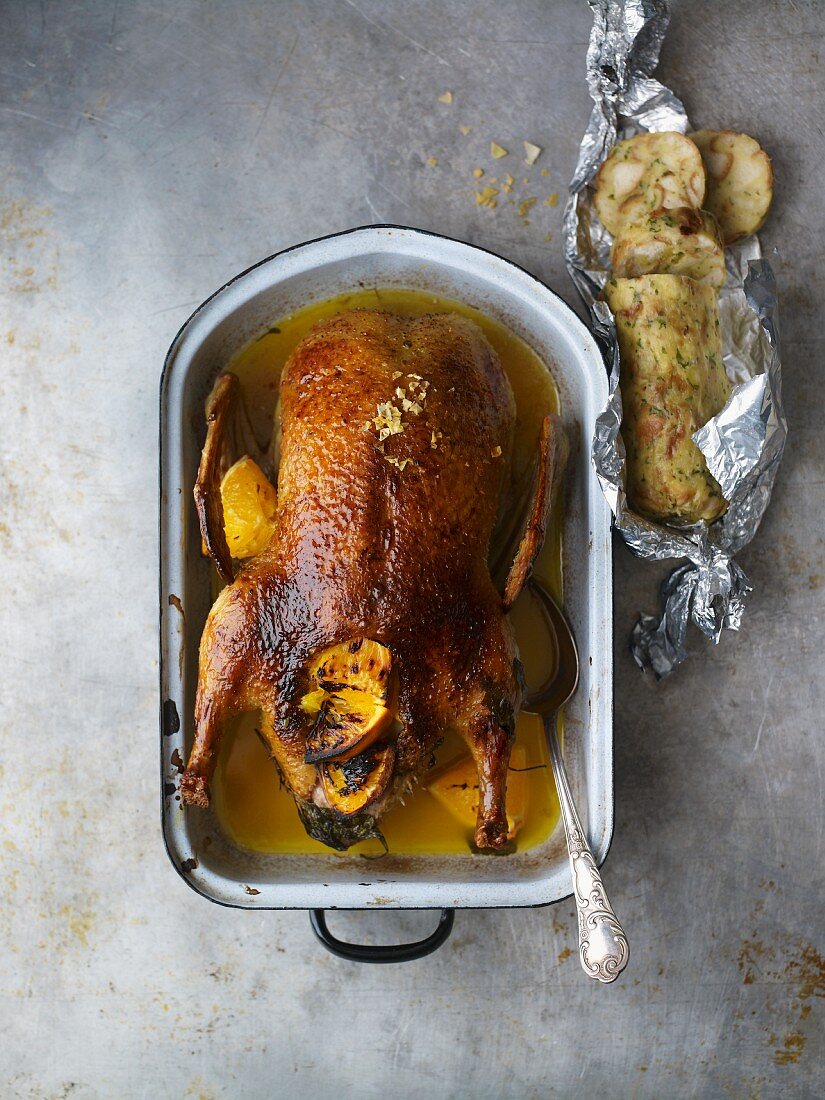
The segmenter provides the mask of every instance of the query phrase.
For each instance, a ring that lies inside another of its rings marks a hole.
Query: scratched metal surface
[[[0,1094],[23,1097],[467,1097],[802,1097],[822,1095],[823,645],[825,638],[823,383],[823,8],[804,1],[677,4],[661,68],[699,125],[740,127],[759,136],[774,157],[778,199],[762,240],[777,247],[785,331],[786,396],[792,432],[770,513],[742,562],[756,585],[743,632],[715,649],[694,638],[694,657],[664,686],[639,677],[624,645],[638,608],[651,608],[661,572],[616,547],[616,833],[605,876],[632,939],[632,965],[615,987],[589,986],[577,968],[571,908],[459,914],[453,939],[437,956],[401,968],[355,968],[322,952],[301,913],[257,915],[215,908],[185,889],[164,856],[158,822],[156,710],[156,402],[164,349],[193,306],[235,272],[277,248],[358,223],[399,220],[500,249],[573,299],[561,261],[560,208],[544,202],[568,180],[589,108],[582,70],[590,16],[585,4],[454,0],[259,3],[7,3],[0,38],[0,460],[0,543],[3,561],[0,792]],[[410,937],[430,924],[428,916],[338,914],[332,927],[355,938]],[[512,197],[539,199],[523,218],[503,197],[495,210],[475,205],[472,168],[518,178]],[[546,149],[533,171],[517,167],[523,138]],[[493,166],[490,139],[515,152]]]

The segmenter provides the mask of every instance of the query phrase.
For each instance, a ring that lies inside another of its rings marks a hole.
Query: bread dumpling
[[[714,216],[708,212],[689,208],[677,208],[651,214],[642,221],[624,226],[614,240],[611,255],[613,273],[618,277],[633,277],[650,273],[684,275],[717,288],[723,286],[727,276],[722,235]]]
[[[623,406],[622,436],[626,452],[626,492],[631,507],[641,514],[663,521],[713,521],[726,511],[727,503],[691,436],[723,408],[732,389],[723,365],[717,295],[713,288],[680,275],[650,274],[631,279],[613,278],[605,286],[605,297],[615,317],[621,357],[620,384]]]
[[[772,200],[773,180],[771,161],[757,141],[748,135],[728,130],[719,131],[701,130],[689,136],[700,151],[705,167],[707,179],[707,190],[704,205],[718,219],[726,244],[730,244],[759,230],[764,222]]]
[[[594,203],[598,216],[609,232],[615,235],[626,225],[657,211],[685,207],[701,208],[704,199],[706,182],[702,158],[696,145],[681,133],[667,131],[640,134],[616,143],[596,175]]]

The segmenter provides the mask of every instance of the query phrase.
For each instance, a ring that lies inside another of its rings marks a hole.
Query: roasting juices
[[[538,356],[514,333],[472,307],[420,291],[395,289],[363,289],[309,306],[274,324],[268,331],[245,347],[228,367],[241,381],[244,410],[254,433],[262,443],[269,437],[276,409],[281,373],[291,353],[317,322],[355,308],[382,309],[409,316],[454,312],[475,321],[496,351],[513,390],[517,410],[509,490],[503,504],[500,528],[505,531],[507,517],[529,492],[542,420],[547,413],[558,411],[558,397],[550,374]],[[213,785],[214,806],[223,829],[235,842],[256,851],[290,854],[331,854],[333,850],[308,836],[267,748],[255,730],[261,729],[261,714],[247,714],[228,724]],[[472,853],[473,825],[466,813],[475,780],[468,749],[457,735],[449,734],[436,751],[434,766],[412,793],[381,816],[380,827],[392,854],[453,855]],[[526,851],[546,841],[558,822],[559,810],[541,718],[523,711],[518,717],[508,785],[508,814],[513,818],[515,850]],[[552,674],[555,660],[554,643],[537,602],[527,588],[510,611],[529,693],[544,684]],[[560,527],[555,513],[533,573],[556,598],[561,598]],[[368,839],[337,855],[377,855],[383,851],[379,841]],[[495,535],[489,559],[495,561],[497,548]]]

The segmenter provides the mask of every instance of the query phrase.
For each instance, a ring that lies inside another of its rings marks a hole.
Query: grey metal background
[[[698,125],[740,127],[758,136],[774,157],[777,199],[762,244],[779,247],[786,396],[792,433],[767,520],[741,561],[756,586],[742,634],[714,649],[696,637],[692,659],[662,686],[639,676],[624,643],[638,608],[651,608],[662,569],[638,563],[616,545],[616,833],[605,876],[633,943],[631,966],[616,986],[594,988],[579,973],[571,908],[458,915],[454,938],[435,957],[399,968],[358,968],[325,955],[311,938],[305,913],[255,914],[216,909],[184,888],[162,852],[158,819],[156,708],[156,483],[158,378],[165,348],[193,306],[236,271],[287,244],[360,223],[391,220],[432,229],[503,251],[573,301],[561,254],[560,209],[536,204],[526,226],[505,203],[493,212],[474,205],[472,167],[487,166],[490,139],[517,152],[524,137],[545,147],[546,190],[563,192],[590,109],[582,72],[590,19],[586,4],[458,0],[256,3],[4,3],[0,12],[0,553],[4,580],[0,609],[0,882],[0,1093],[20,1097],[567,1097],[809,1097],[823,1094],[823,654],[825,445],[822,436],[824,244],[823,5],[803,2],[677,3],[661,69]],[[424,932],[427,915],[339,914],[331,922],[338,934],[379,939]]]

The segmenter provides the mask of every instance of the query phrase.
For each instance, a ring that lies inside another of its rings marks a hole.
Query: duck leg
[[[255,613],[244,598],[243,590],[232,584],[220,593],[207,619],[200,645],[199,674],[195,708],[194,742],[181,783],[183,803],[207,807],[210,799],[209,786],[217,761],[224,727],[230,718],[257,705],[250,692],[250,670],[253,666],[251,647],[256,635]]]
[[[206,690],[199,686],[195,712],[195,741],[180,787],[183,804],[207,808],[210,801],[209,786],[217,760],[223,729],[229,718],[238,711],[230,705],[228,696]]]
[[[509,761],[515,730],[515,713],[523,693],[523,685],[514,652],[505,645],[503,649],[489,640],[481,647],[478,668],[485,671],[476,691],[468,691],[462,704],[459,729],[474,758],[479,782],[479,801],[475,837],[476,846],[481,849],[501,850],[507,845],[509,828],[506,811],[506,792]],[[525,584],[544,540],[551,510],[567,457],[568,447],[561,420],[557,415],[551,414],[544,418],[539,444],[535,486],[531,504],[504,588],[503,605],[504,613],[512,606]],[[506,629],[502,635],[502,641],[509,636]]]
[[[473,670],[465,681],[460,695],[452,697],[454,727],[469,749],[476,767],[479,795],[475,833],[475,845],[480,849],[502,850],[508,842],[509,827],[506,810],[506,794],[509,760],[515,733],[515,721],[523,688],[521,673],[508,623],[502,616],[498,630],[492,628],[486,644],[480,646]]]
[[[480,849],[500,850],[507,844],[509,828],[506,811],[506,791],[509,760],[514,736],[514,727],[500,724],[492,713],[478,719],[466,738],[475,762],[479,781],[479,800],[474,844]]]
[[[538,465],[532,505],[506,581],[503,598],[505,610],[511,608],[530,575],[535,560],[543,544],[552,506],[568,455],[568,444],[560,416],[548,414],[543,421],[538,450]]]

